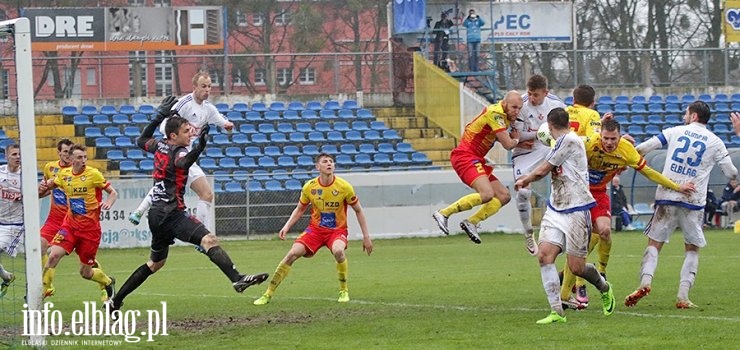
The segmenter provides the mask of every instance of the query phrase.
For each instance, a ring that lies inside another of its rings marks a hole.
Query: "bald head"
[[[521,97],[521,93],[515,90],[512,90],[507,92],[501,102],[502,106],[510,121],[514,121],[518,115],[523,105],[523,101]]]

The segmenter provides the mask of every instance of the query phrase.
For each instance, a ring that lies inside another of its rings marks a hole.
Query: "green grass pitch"
[[[534,323],[549,313],[536,258],[527,255],[521,235],[483,234],[483,245],[474,245],[464,236],[383,240],[375,240],[375,253],[369,257],[361,252],[361,242],[352,241],[348,251],[350,304],[337,304],[338,286],[334,260],[325,248],[313,259],[299,259],[268,305],[259,307],[251,304],[266,289],[266,283],[246,290],[243,294],[235,293],[225,277],[207,258],[190,247],[173,247],[166,266],[126,299],[124,310],[161,309],[160,301],[167,301],[169,335],[156,337],[153,342],[124,343],[119,346],[48,346],[54,349],[283,349],[291,348],[326,349],[656,349],[732,348],[740,344],[740,302],[736,270],[740,262],[740,235],[724,230],[705,232],[709,245],[701,251],[698,277],[690,297],[699,309],[677,310],[674,305],[679,273],[683,259],[683,242],[678,232],[664,248],[660,256],[652,293],[633,308],[623,307],[624,297],[637,287],[639,264],[647,239],[639,232],[615,233],[608,273],[619,304],[611,317],[603,317],[597,291],[589,285],[591,305],[586,311],[567,311],[568,323],[541,326]],[[223,245],[242,272],[272,272],[293,242],[272,241],[224,241]],[[73,255],[62,260],[56,276],[57,294],[49,300],[67,317],[86,300],[98,300],[99,294],[94,283],[79,278],[77,257]],[[98,256],[105,271],[117,277],[119,287],[133,270],[148,259],[148,249],[102,250]],[[122,337],[70,337],[47,337],[56,340],[107,339],[121,341]],[[7,313],[10,301],[4,300],[2,306]],[[8,329],[7,317],[0,326]]]

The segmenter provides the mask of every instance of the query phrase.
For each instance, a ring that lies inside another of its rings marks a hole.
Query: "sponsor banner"
[[[723,19],[723,29],[725,36],[725,42],[740,42],[740,1],[728,0],[725,4],[724,8]]]
[[[393,0],[393,30],[395,34],[422,32],[426,29],[426,0]]]
[[[26,8],[22,14],[30,19],[32,34],[32,49],[39,51],[122,51],[145,50],[199,50],[222,49],[224,44],[222,7],[107,7],[105,8]]]

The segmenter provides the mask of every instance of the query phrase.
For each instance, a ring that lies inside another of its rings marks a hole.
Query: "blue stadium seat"
[[[274,158],[273,157],[265,156],[261,156],[263,157],[259,157],[257,163],[260,167],[265,168],[273,168],[277,166],[277,164]]]
[[[681,119],[682,118],[675,114],[668,114],[664,116],[664,123],[668,125],[673,126],[679,125],[683,123]]]
[[[597,105],[609,105],[609,106],[614,104],[614,102],[611,96],[609,95],[602,95],[604,96],[600,96],[597,101]]]
[[[263,121],[263,118],[261,113],[256,111],[249,111],[245,113],[245,121],[255,123]]]
[[[154,164],[153,160],[149,159],[144,159],[139,162],[139,168],[143,171],[150,172],[154,170]]]
[[[411,158],[414,163],[423,163],[423,165],[431,165],[431,162],[425,153],[421,152],[413,152]]]
[[[364,140],[360,131],[352,130],[351,131],[347,131],[345,134],[345,137],[347,141],[359,141]]]
[[[133,148],[127,150],[126,158],[134,160],[139,160],[146,159],[147,157],[142,149],[137,148]]]
[[[280,113],[276,111],[269,110],[269,111],[264,112],[264,118],[266,121],[275,122],[281,120],[280,115]]]
[[[644,132],[646,136],[654,136],[660,133],[661,133],[662,130],[660,126],[656,125],[646,125],[645,128]]]
[[[665,106],[665,113],[682,113],[682,111],[679,104],[677,103],[666,103]]]
[[[232,173],[233,179],[236,181],[240,181],[244,182],[248,181],[249,177],[249,171],[244,169],[240,169],[238,170],[234,170]],[[253,161],[253,163],[256,168],[256,163],[255,165]],[[241,158],[240,161],[241,163]]]
[[[238,192],[243,192],[244,188],[242,187],[240,182],[235,181],[231,181],[224,184],[224,191],[227,192],[233,192],[231,193]]]
[[[363,143],[359,145],[359,147],[358,152],[362,154],[373,154],[377,152],[377,151],[374,145],[369,143]]]
[[[256,102],[252,104],[251,109],[253,111],[260,112],[264,112],[268,110],[267,106],[264,103],[260,102]]]
[[[111,137],[116,137],[123,136],[120,129],[117,127],[105,127],[103,132],[104,136]]]
[[[605,104],[600,104],[596,106],[596,108],[597,112],[602,115],[608,112],[612,112],[613,108],[613,106]]]
[[[244,148],[244,152],[245,156],[254,157],[259,157],[263,155],[262,150],[260,147],[256,146],[247,146]]]
[[[245,145],[250,143],[248,142],[250,142],[247,135],[245,134],[234,134],[232,137],[232,142],[235,144]]]
[[[125,172],[136,172],[139,170],[138,166],[136,162],[131,160],[122,160],[119,164],[119,170]]]
[[[385,122],[379,121],[371,121],[370,124],[370,129],[375,130],[381,131],[388,130],[388,129],[384,123]]]
[[[287,145],[283,147],[283,151],[282,149],[283,154],[291,156],[297,156],[302,154],[298,146],[294,145]]]
[[[351,129],[353,130],[360,131],[365,131],[370,130],[370,129],[367,122],[365,121],[353,121],[351,125]]]
[[[277,102],[272,102],[269,107],[270,110],[273,111],[281,112],[286,110],[286,107],[284,103],[279,101],[275,101]]]
[[[614,107],[614,113],[617,114],[623,114],[628,115],[632,112],[627,104],[616,104]]]
[[[334,100],[327,100],[324,105],[324,109],[334,110],[338,110],[341,108],[339,102]]]
[[[627,129],[627,133],[631,135],[636,137],[639,136],[643,136],[644,134],[644,132],[641,126],[637,125],[629,125],[629,126]]]
[[[132,148],[137,146],[132,142],[132,141],[130,137],[124,136],[120,136],[115,138],[114,143],[115,146],[121,148]]]
[[[333,126],[333,128],[334,130],[343,132],[350,131],[351,129],[348,123],[346,122],[335,122]]]
[[[388,129],[388,130],[383,131],[382,136],[383,139],[388,140],[398,141],[402,140],[402,137],[398,134],[396,130],[392,129]]]
[[[274,157],[282,155],[282,152],[278,146],[266,146],[264,149],[264,155]]]
[[[265,191],[260,181],[252,180],[253,181],[249,181],[248,184],[247,188],[249,192],[260,192]]]
[[[245,103],[240,103],[234,103],[232,107],[232,110],[235,112],[244,113],[250,110],[247,104]]]
[[[244,115],[240,112],[235,111],[231,111],[226,113],[226,117],[228,120],[233,122],[238,121],[243,121],[245,120]]]
[[[257,125],[257,131],[260,133],[268,134],[271,133],[276,132],[274,125],[270,123],[262,123]]]
[[[95,139],[95,144],[97,148],[112,148],[115,146],[114,145],[111,139],[107,137],[98,137],[96,138]]]
[[[275,129],[279,132],[286,133],[290,133],[295,131],[293,124],[289,123],[281,122],[277,124],[277,129]]]
[[[111,122],[110,118],[106,115],[101,114],[97,114],[92,117],[92,123],[95,125],[100,126],[109,125],[112,123]]]
[[[155,108],[151,105],[145,104],[144,105],[140,105],[138,109],[138,112],[144,114],[152,114],[156,112]]]
[[[390,157],[390,155],[386,153],[376,153],[373,158],[374,158],[374,162],[381,165],[386,166],[393,164],[393,162]]]
[[[215,106],[219,113],[224,114],[229,113],[227,112],[232,111],[227,103],[217,103],[213,106]]]
[[[235,158],[239,158],[245,155],[240,147],[230,146],[232,147],[227,147],[225,150],[225,156]]]
[[[337,115],[339,119],[347,120],[351,120],[355,119],[355,116],[353,111],[348,109],[343,109],[339,110]]]
[[[661,104],[663,103],[663,99],[661,95],[651,95],[648,99],[648,103],[656,103]]]
[[[290,110],[285,110],[287,111],[283,112],[283,119],[286,120],[296,121],[301,119],[301,118],[298,111]]]
[[[129,116],[125,114],[114,114],[111,119],[111,120],[113,124],[122,125],[127,125],[131,123],[130,119],[129,121]]]
[[[567,96],[563,101],[566,106],[569,106],[573,104],[573,96]]]
[[[262,144],[268,144],[269,142],[268,137],[264,134],[260,133],[256,133],[256,134],[251,135],[251,139],[252,143],[264,145]]]
[[[271,175],[273,179],[283,181],[285,181],[293,178],[287,173],[289,172],[285,169],[276,169],[272,171]],[[278,164],[280,164],[280,160],[278,158]]]
[[[221,158],[219,161],[219,165],[221,169],[231,170],[239,168],[234,158],[226,157],[225,158]]]
[[[633,104],[646,104],[647,102],[647,98],[646,100],[645,96],[640,95],[636,95],[632,97],[631,102]]]
[[[326,141],[326,140],[323,133],[318,131],[313,131],[308,133],[308,140],[310,141],[317,142],[321,142]]]
[[[356,100],[346,99],[342,104],[342,108],[345,109],[358,109],[359,107],[359,106]]]
[[[665,103],[667,104],[671,103],[672,104],[680,104],[681,101],[677,95],[672,95],[672,94],[670,95],[666,95],[665,98]]]
[[[691,103],[695,101],[696,101],[696,99],[694,95],[690,94],[684,94],[681,99],[681,103]]]
[[[136,126],[127,126],[125,127],[124,128],[123,135],[126,136],[133,137],[137,137],[141,135],[142,131]]]
[[[647,123],[653,125],[657,125],[659,126],[663,124],[663,119],[662,115],[654,114],[647,116]]]
[[[325,120],[332,120],[336,118],[335,110],[323,109],[319,111],[319,115],[320,119]]]
[[[297,157],[297,166],[305,168],[309,167],[313,167],[315,164],[313,160],[310,156],[306,155],[302,155]]]
[[[730,133],[730,131],[729,127],[725,124],[715,124],[712,129],[713,132],[719,136],[722,134],[726,134]]]
[[[76,125],[92,125],[88,116],[86,115],[75,115],[73,118],[73,124]]]
[[[217,148],[211,147],[210,148],[206,148],[205,152],[205,156],[207,157],[214,158],[223,158],[224,154],[221,148]]]
[[[108,150],[106,153],[106,159],[116,161],[118,161],[126,159],[124,155],[122,150],[118,149],[111,149],[113,150]]]
[[[250,123],[239,124],[239,133],[244,134],[252,134],[257,133],[257,131],[255,125]]]
[[[137,112],[133,105],[124,104],[119,107],[118,112],[124,114],[131,115]]]
[[[337,131],[329,131],[326,136],[327,140],[333,142],[342,142],[345,140],[344,137],[341,132]]]
[[[633,103],[630,107],[630,109],[631,113],[636,114],[642,114],[647,113],[647,109],[645,105],[646,104],[638,103]]]
[[[328,123],[330,122],[322,121],[316,123],[313,128],[315,131],[326,132],[331,131],[332,129],[330,124]],[[310,129],[309,132],[311,131]]]
[[[374,163],[369,154],[361,153],[360,153],[356,155],[354,160],[356,164],[365,166],[369,166],[374,164]]]
[[[222,146],[231,145],[232,143],[230,139],[229,141],[229,136],[224,134],[216,134],[218,135],[213,135],[212,139],[212,143],[216,145]]]
[[[94,115],[98,113],[97,108],[96,106],[90,105],[84,105],[81,110],[81,114],[90,115]]]
[[[360,119],[370,120],[374,120],[376,118],[375,117],[370,110],[362,108],[356,111],[356,117]]]
[[[319,117],[317,111],[307,109],[301,112],[301,118],[305,120],[315,120],[319,119]]]
[[[78,111],[76,106],[72,106],[68,105],[62,107],[62,115],[67,116],[73,116],[78,114]]]
[[[300,181],[295,179],[285,180],[285,189],[288,190],[296,191],[298,190],[302,190],[302,186]]]
[[[318,101],[311,101],[307,102],[304,109],[307,110],[309,110],[318,111],[322,109],[322,106],[320,102]]]
[[[642,125],[648,124],[648,123],[644,115],[638,114],[640,115],[631,115],[629,124]]]
[[[350,155],[344,154],[337,154],[335,158],[336,164],[346,169],[347,168],[351,167],[354,163]]]
[[[654,103],[648,105],[648,111],[651,113],[665,113],[665,111],[662,105],[660,104]]]
[[[268,191],[280,191],[284,190],[284,188],[280,182],[281,181],[273,180],[269,180],[265,182],[265,189]]]
[[[100,112],[101,114],[112,115],[117,113],[117,111],[115,107],[111,105],[103,105],[102,107],[101,105]]]
[[[730,99],[727,94],[722,94],[722,93],[720,94],[716,94],[713,101],[716,103],[729,103],[730,101]]]
[[[131,122],[137,124],[147,124],[149,123],[149,119],[147,115],[140,113],[136,113],[131,115]]]
[[[415,151],[410,143],[401,142],[396,145],[396,150],[397,152],[406,153],[411,153],[415,152]]]
[[[396,151],[394,147],[391,143],[379,143],[377,146],[377,151],[380,153],[386,153],[390,154],[392,153],[396,153]]]
[[[307,142],[306,134],[303,132],[292,132],[289,134],[289,138],[290,142],[296,143],[300,143]]]
[[[395,164],[402,165],[408,165],[412,163],[412,161],[410,157],[410,153],[393,153],[392,155],[392,159]]]
[[[320,151],[321,153],[325,153],[333,155],[339,154],[340,153],[338,150],[336,145],[332,144],[325,144],[321,146]]]
[[[319,150],[317,145],[312,145],[308,144],[310,145],[303,145],[302,149],[303,153],[303,154],[311,156],[317,155],[319,154]],[[313,164],[313,160],[312,163],[310,164]]]
[[[199,159],[198,164],[202,169],[209,170],[211,171],[219,169],[215,159],[211,158],[203,158]]]
[[[277,158],[277,165],[281,167],[288,168],[293,168],[297,165],[293,157],[284,155]]]
[[[715,115],[714,122],[717,123],[723,123],[730,124],[731,122],[731,120],[729,114],[721,113],[719,113]]]
[[[254,181],[255,180],[262,181],[270,180],[271,178],[269,171],[262,169],[258,170],[256,170],[252,173]]]
[[[304,107],[302,102],[298,101],[292,101],[288,104],[287,109],[288,110],[296,111],[300,111],[304,110]]]
[[[713,101],[713,99],[711,95],[707,94],[701,94],[696,98],[699,100],[706,103],[711,104]]]
[[[229,172],[225,170],[217,170],[213,172],[216,182],[227,182],[231,180],[231,176]]]
[[[729,112],[731,111],[730,107],[728,103],[718,102],[719,103],[715,103],[715,106],[714,111],[717,112],[724,113]]]
[[[350,155],[354,155],[358,153],[358,152],[354,144],[350,143],[340,144],[340,150],[339,148],[340,153]]]
[[[630,102],[630,98],[627,96],[623,95],[619,95],[615,97],[614,100],[615,105],[618,104],[629,104]]]
[[[251,169],[253,168],[257,168],[258,166],[253,157],[240,157],[238,161],[238,164],[240,168],[247,168]]]
[[[306,122],[300,122],[295,124],[296,126],[296,131],[305,133],[310,132],[314,130],[310,123]]]

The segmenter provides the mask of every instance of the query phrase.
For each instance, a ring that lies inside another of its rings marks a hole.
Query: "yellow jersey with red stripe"
[[[589,182],[591,191],[606,191],[607,184],[609,184],[614,176],[625,166],[631,167],[638,171],[642,170],[647,164],[644,158],[638,153],[633,144],[621,137],[616,149],[612,152],[606,152],[601,143],[601,138],[600,134],[596,134],[586,139],[585,145],[588,162]]]
[[[496,140],[496,133],[507,130],[510,126],[510,122],[507,117],[500,102],[486,107],[482,112],[466,125],[459,144],[456,148],[470,152],[482,158],[486,155],[493,146]]]
[[[319,181],[319,177],[307,181],[302,188],[301,195],[299,200],[301,204],[307,205],[311,204],[311,216],[309,225],[306,231],[316,230],[320,231],[335,230],[347,231],[347,207],[353,205],[358,202],[354,189],[347,181],[335,175],[333,182],[329,184],[323,184]]]
[[[566,111],[568,112],[570,125],[571,129],[579,136],[590,136],[595,133],[599,133],[601,128],[601,120],[598,112],[590,108],[583,106],[574,104],[574,105],[566,107]]]
[[[103,176],[98,169],[87,166],[78,174],[74,174],[72,167],[62,169],[58,172],[54,182],[56,186],[64,191],[68,200],[68,210],[65,219],[65,223],[73,228],[81,230],[100,230],[100,204],[102,200],[102,191],[111,185]]]
[[[54,188],[51,193],[50,210],[47,218],[47,222],[57,222],[60,226],[67,212],[67,197],[63,190],[59,188]],[[72,165],[62,166],[59,161],[52,161],[45,164],[42,170],[44,178],[44,180],[53,179],[61,169],[69,168]]]

